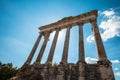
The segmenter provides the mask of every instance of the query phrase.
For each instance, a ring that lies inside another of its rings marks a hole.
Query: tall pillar
[[[59,30],[56,30],[56,31],[52,44],[49,54],[48,58],[46,63],[52,63],[54,52],[56,47],[56,43],[58,38],[59,32]]]
[[[71,26],[68,26],[67,28],[65,40],[64,45],[63,53],[61,63],[62,64],[66,63],[65,64],[67,63],[68,55],[69,43],[70,34],[70,30]]]
[[[47,44],[50,33],[48,32],[49,33],[45,33],[43,45],[42,46],[39,53],[35,63],[37,62],[37,63],[41,62],[42,57],[46,46]]]
[[[81,23],[78,24],[79,28],[79,61],[77,62],[83,61],[81,62],[85,62],[84,47],[84,43],[83,30],[83,24]]]
[[[91,23],[93,30],[95,40],[96,44],[97,50],[99,61],[103,61],[102,62],[104,61],[108,61],[105,50],[103,44],[99,31],[98,26],[96,20],[95,21],[91,21]],[[105,63],[106,62],[104,62],[104,63]]]
[[[79,73],[78,80],[85,80],[85,61],[84,48],[84,43],[83,30],[83,23],[80,23],[78,24],[79,28],[79,54],[78,67],[79,65],[78,69]]]
[[[36,43],[35,41],[34,47],[33,47],[27,60],[25,63],[26,64],[30,64],[34,55],[37,48],[41,39],[42,35],[41,32],[38,37]]]

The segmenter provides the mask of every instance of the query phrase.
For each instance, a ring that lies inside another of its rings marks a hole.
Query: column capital
[[[42,32],[43,36],[44,35],[51,33],[52,32],[47,31],[46,32]]]
[[[62,31],[61,30],[60,26],[59,28],[55,28],[57,32],[58,31]]]
[[[51,32],[44,32],[42,33],[44,37],[45,40],[47,38],[49,40],[48,36],[49,36]]]
[[[47,44],[49,36],[50,36],[50,34],[49,32],[46,36],[45,34],[45,38],[41,48],[37,58],[35,62],[41,62],[42,57]]]
[[[39,34],[43,35],[43,32],[39,32]]]
[[[90,23],[93,24],[97,24],[97,20],[90,20]]]
[[[72,28],[72,25],[66,25],[66,28]]]
[[[77,25],[79,26],[83,26],[85,24],[82,22],[78,22]]]

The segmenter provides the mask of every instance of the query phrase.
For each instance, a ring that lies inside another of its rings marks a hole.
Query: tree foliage
[[[13,67],[12,63],[2,64],[4,63],[0,62],[0,80],[10,80],[8,79],[16,75],[18,71],[17,67]]]

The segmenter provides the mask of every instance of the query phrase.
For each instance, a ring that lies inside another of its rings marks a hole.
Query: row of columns
[[[49,39],[50,33],[46,33],[46,35],[44,37],[44,41],[39,53],[35,62],[39,62],[37,63],[41,62],[42,57],[46,46]]]
[[[106,59],[107,59],[107,58],[103,44],[101,38],[98,28],[96,21],[92,21],[91,23],[93,30],[94,35],[97,48],[97,49],[99,60]],[[79,32],[79,45],[78,43],[79,51],[79,55],[78,60],[79,58],[78,62],[85,62],[84,47],[83,31],[83,24],[81,23],[78,24]],[[61,63],[65,64],[64,63],[66,64],[67,63],[68,55],[69,44],[70,36],[70,30],[71,26],[67,26],[66,34],[65,39],[63,51],[62,59],[60,63],[63,64]],[[50,49],[49,55],[47,60],[46,63],[52,63],[53,58],[55,49],[56,47],[56,45],[59,33],[59,31],[61,30],[57,29],[53,40],[52,45]],[[44,41],[41,48],[36,60],[35,63],[37,63],[41,62],[42,57],[46,46],[50,35],[50,32],[46,32],[45,34],[44,32]],[[40,41],[43,34],[41,32],[35,44],[34,45],[34,46],[26,62],[28,64],[30,64],[33,57]]]

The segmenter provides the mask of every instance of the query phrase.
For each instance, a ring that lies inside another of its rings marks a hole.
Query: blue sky
[[[109,59],[113,64],[113,68],[116,79],[117,80],[119,80],[120,76],[120,41],[120,1],[118,0],[89,0],[37,0],[0,0],[0,61],[4,63],[13,63],[14,66],[20,67],[23,65],[27,58],[38,36],[39,32],[38,27],[57,21],[65,17],[74,16],[93,10],[98,10],[99,12],[98,20],[98,24],[102,38],[103,40],[107,55]],[[97,59],[97,55],[94,40],[93,35],[90,24],[85,24],[84,27],[84,33],[85,51],[86,61],[90,63],[94,63]],[[78,27],[76,26],[71,29],[70,42],[69,51],[68,62],[71,62],[76,63],[78,59]],[[60,33],[57,44],[57,48],[56,48],[54,57],[53,62],[54,63],[55,62],[59,63],[61,59],[62,55],[64,41],[65,33],[65,29],[60,32]],[[53,40],[54,32],[50,36],[50,40],[48,43],[43,56],[42,63],[46,61],[52,41]],[[32,62],[34,62],[38,54],[38,53],[43,41],[43,37],[34,57]]]

